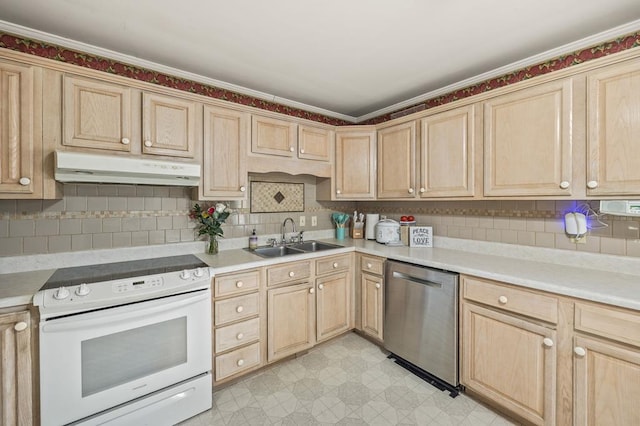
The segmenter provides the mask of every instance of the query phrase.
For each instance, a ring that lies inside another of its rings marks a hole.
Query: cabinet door
[[[305,159],[329,162],[332,156],[332,150],[334,134],[332,131],[315,127],[300,125],[298,129],[298,158]]]
[[[274,155],[288,157],[294,157],[296,152],[297,140],[297,124],[288,121],[273,119],[254,115],[252,118],[252,153]]]
[[[548,196],[571,195],[572,159],[572,80],[566,79],[549,83],[494,98],[484,103],[484,196]]]
[[[638,402],[640,398],[640,353],[636,350],[625,349],[621,346],[592,339],[580,337],[575,337],[574,364],[575,368],[574,425],[640,425],[640,406]]]
[[[143,153],[149,154],[191,158],[195,156],[196,141],[198,140],[196,124],[197,104],[192,101],[151,93],[143,93]]]
[[[414,121],[383,129],[378,132],[377,156],[378,160],[378,198],[415,198],[415,187],[416,137],[416,122]]]
[[[442,197],[466,197],[475,195],[474,167],[475,131],[474,106],[470,105],[428,117],[421,120],[420,154],[420,172],[419,193],[421,198]]]
[[[640,195],[640,169],[638,162],[640,155],[640,60],[636,59],[628,63],[617,64],[588,74],[588,108],[587,195]]]
[[[350,328],[351,297],[350,274],[346,272],[316,279],[317,295],[316,304],[317,312],[317,324],[316,331],[317,341],[322,341],[346,331]]]
[[[269,362],[279,359],[310,348],[315,344],[315,292],[313,284],[305,283],[303,284],[289,286],[268,290],[268,326],[268,351],[267,358]]]
[[[245,199],[248,176],[246,168],[246,148],[248,141],[248,135],[249,115],[241,112],[209,106],[204,106],[203,181],[201,187],[201,199],[213,198],[234,199]]]
[[[360,131],[350,131],[336,133],[335,178],[335,199],[347,199],[351,200],[362,199],[375,199],[376,165],[376,138],[375,131],[364,132]]]
[[[114,84],[65,75],[63,83],[63,145],[68,146],[127,152],[131,152],[132,125],[131,89],[126,87]]]
[[[530,322],[471,304],[462,303],[462,367],[461,382],[470,389],[506,408],[521,417],[536,425],[555,425],[556,363],[556,331]]]
[[[1,381],[0,394],[1,398],[0,421],[2,425],[22,425],[26,426],[32,424],[32,381],[30,316],[27,311],[0,315],[0,349],[2,353],[0,360]]]
[[[41,142],[36,139],[40,134],[35,126],[42,124],[37,115],[40,108],[36,106],[35,71],[33,67],[11,62],[0,61],[0,198],[13,197],[20,198],[35,197],[42,193],[42,181],[40,148]]]
[[[361,276],[361,292],[362,330],[367,334],[379,340],[383,341],[383,314],[384,316],[383,299],[384,292],[383,285],[383,278],[363,273]]]

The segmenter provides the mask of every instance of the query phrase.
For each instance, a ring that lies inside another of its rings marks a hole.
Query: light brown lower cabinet
[[[316,305],[317,312],[316,331],[316,339],[318,342],[323,341],[342,333],[348,330],[351,325],[351,289],[352,275],[348,272],[341,273],[327,276],[316,279],[317,294]]]
[[[362,331],[366,334],[380,341],[383,341],[383,327],[384,309],[383,305],[384,291],[384,281],[382,277],[365,273],[361,273],[361,299]]]
[[[31,350],[32,346],[31,339],[31,323],[29,311],[0,314],[0,379],[1,383],[0,392],[0,425],[22,425],[27,426],[33,424],[33,399]]]

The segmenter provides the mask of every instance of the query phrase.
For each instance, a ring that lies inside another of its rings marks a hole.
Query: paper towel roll
[[[371,240],[375,240],[376,238],[375,226],[379,222],[380,218],[380,214],[367,214],[365,224],[365,238]]]

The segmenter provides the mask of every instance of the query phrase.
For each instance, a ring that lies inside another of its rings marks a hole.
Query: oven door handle
[[[40,324],[41,332],[48,333],[64,332],[85,329],[91,329],[92,327],[107,326],[111,327],[123,324],[131,326],[132,321],[137,321],[155,317],[160,313],[166,314],[184,307],[205,301],[210,301],[211,297],[210,289],[196,293],[188,293],[155,300],[127,305],[80,314],[58,319],[46,321]],[[210,303],[206,304],[210,307]]]

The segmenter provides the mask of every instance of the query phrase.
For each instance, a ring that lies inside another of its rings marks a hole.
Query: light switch
[[[301,227],[305,227],[306,223],[306,217],[304,216],[300,216],[299,221],[299,226]]]

